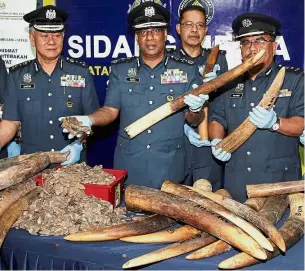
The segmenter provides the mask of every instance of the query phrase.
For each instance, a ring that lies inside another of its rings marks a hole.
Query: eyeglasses
[[[163,31],[163,29],[161,28],[151,28],[153,29],[148,29],[138,30],[137,33],[140,37],[146,37],[148,34],[149,33],[153,36],[155,37],[156,36],[160,35]]]
[[[252,44],[259,46],[263,46],[265,43],[270,42],[274,42],[274,40],[267,40],[263,38],[261,38],[254,40],[250,41],[248,40],[244,40],[240,41],[240,46],[244,48],[250,48]]]
[[[195,25],[198,30],[202,30],[206,28],[206,24],[201,22],[195,23],[190,21],[186,21],[188,22],[182,23],[180,24],[184,27],[182,28],[188,29],[192,29]]]

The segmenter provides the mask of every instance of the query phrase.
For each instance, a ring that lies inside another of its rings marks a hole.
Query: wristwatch
[[[271,126],[270,131],[275,132],[280,128],[280,118],[278,117],[275,123]]]

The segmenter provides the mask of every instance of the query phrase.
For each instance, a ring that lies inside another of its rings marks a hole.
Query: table
[[[2,247],[0,258],[0,269],[21,270],[103,270],[111,269],[112,270],[119,270],[125,262],[131,259],[163,247],[166,244],[135,244],[118,241],[96,242],[73,242],[65,241],[62,236],[56,237],[46,237],[30,235],[27,231],[23,230],[11,229],[8,234]],[[140,268],[146,270],[215,270],[221,261],[237,253],[236,251],[232,251],[225,254],[202,260],[190,261],[185,259],[185,255],[174,258],[147,266]],[[279,256],[265,263],[246,268],[248,270],[304,270],[304,237],[299,243],[286,252],[286,256]],[[289,209],[283,219],[279,222],[277,227],[281,226],[289,214]]]

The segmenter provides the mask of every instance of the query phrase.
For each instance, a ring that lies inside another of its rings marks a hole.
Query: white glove
[[[228,161],[231,157],[231,153],[225,151],[221,148],[218,148],[217,151],[215,147],[220,141],[221,143],[222,139],[216,138],[211,141],[212,151],[213,155],[219,160],[224,162]]]
[[[64,162],[60,164],[63,166],[73,164],[79,161],[80,160],[80,156],[81,152],[83,149],[82,143],[79,141],[77,140],[68,145],[60,151],[60,153],[64,153],[69,152],[68,159]]]
[[[268,110],[260,106],[257,106],[252,109],[252,112],[249,112],[249,119],[257,128],[262,129],[270,129],[277,119],[276,113],[273,109],[273,108],[270,110]]]
[[[189,95],[184,96],[184,103],[189,106],[190,111],[195,112],[199,112],[201,109],[204,103],[209,100],[209,95],[203,94],[198,95],[200,96],[196,96],[192,94],[187,94]],[[194,89],[198,87],[198,85],[197,84],[193,84],[192,87]]]
[[[208,140],[200,140],[200,135],[194,131],[194,129],[189,126],[190,125],[184,124],[184,132],[185,134],[188,138],[191,144],[197,147],[210,146],[211,146],[210,141]]]

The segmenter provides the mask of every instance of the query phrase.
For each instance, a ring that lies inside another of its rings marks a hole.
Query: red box
[[[114,175],[116,180],[111,184],[110,185],[92,184],[83,184],[85,187],[85,191],[84,191],[86,195],[92,195],[98,198],[105,200],[109,202],[115,207],[119,206],[121,202],[125,177],[126,179],[127,171],[125,170],[105,169],[101,169],[110,174]],[[38,176],[35,180],[39,185],[43,186],[43,181],[42,176]],[[57,169],[59,168],[61,167],[57,167]]]

